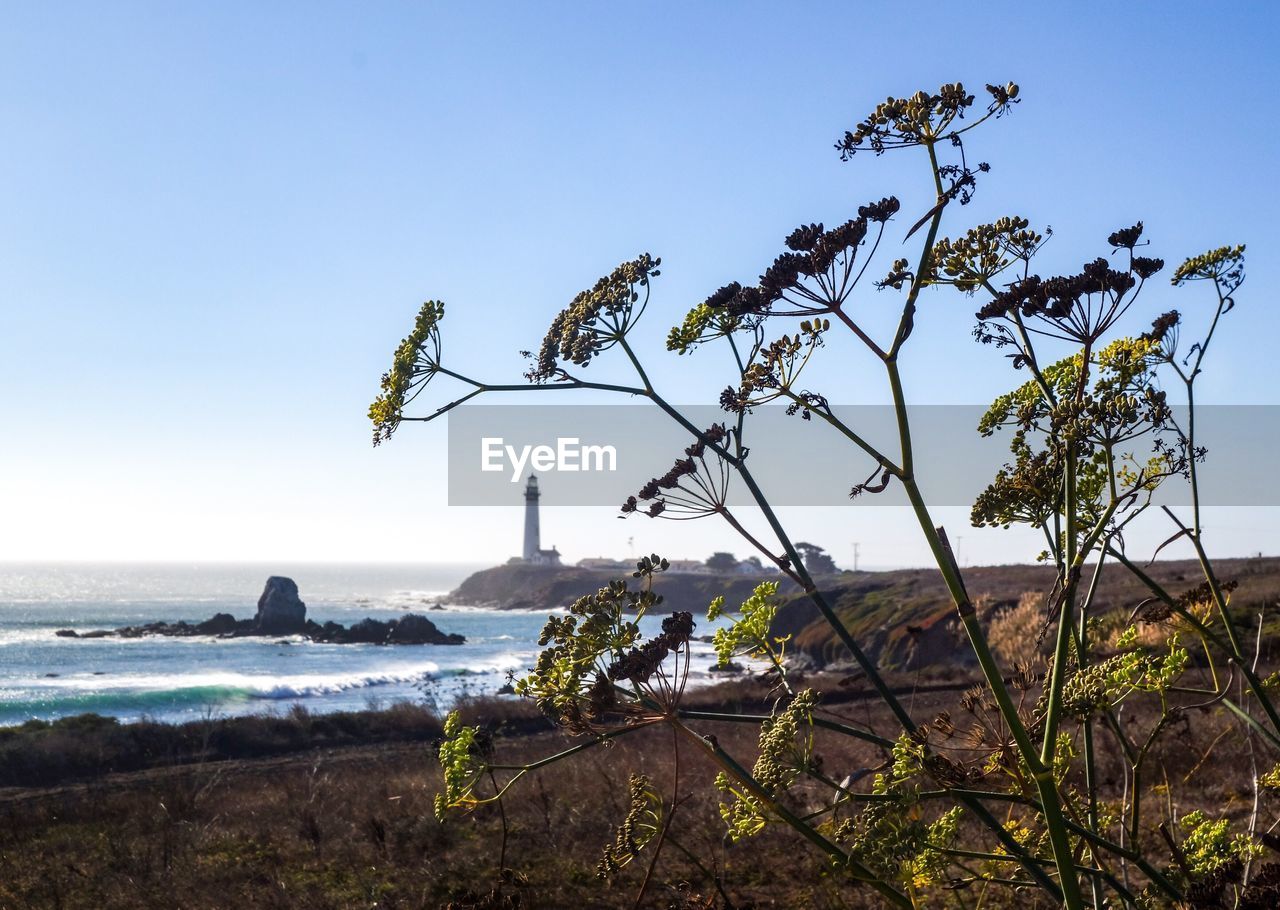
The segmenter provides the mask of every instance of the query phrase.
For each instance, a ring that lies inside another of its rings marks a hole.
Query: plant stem
[[[851,871],[855,878],[868,884],[891,904],[906,908],[913,908],[911,900],[897,890],[880,880],[873,872],[825,837],[784,806],[711,738],[703,737],[673,718],[671,722],[693,742],[706,752],[711,759],[755,797],[768,805],[770,810],[782,820],[833,859]]]

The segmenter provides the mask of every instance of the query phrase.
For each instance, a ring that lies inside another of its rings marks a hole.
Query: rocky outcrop
[[[323,626],[309,625],[307,635],[314,641],[344,644],[416,645],[424,644],[443,645],[463,644],[466,640],[460,635],[441,632],[431,620],[416,614],[406,614],[400,618],[387,621],[364,619],[348,628],[333,622],[327,622]]]
[[[444,599],[446,603],[513,609],[549,610],[567,606],[583,595],[591,594],[619,576],[631,581],[627,570],[602,570],[573,567],[550,567],[521,563],[512,563],[474,573]],[[798,593],[799,589],[787,578],[777,573],[755,576],[736,574],[700,574],[667,572],[654,576],[654,592],[663,596],[668,608],[704,612],[708,604],[718,595],[723,595],[728,604],[735,605],[746,599],[761,580],[779,581],[782,594]]]
[[[413,645],[459,645],[465,643],[465,638],[457,634],[441,632],[431,620],[416,614],[407,614],[392,620],[363,619],[349,627],[332,621],[321,624],[305,618],[305,604],[299,599],[297,586],[290,578],[275,576],[268,579],[253,619],[238,620],[230,613],[219,613],[200,623],[162,621],[113,629],[82,631],[67,629],[58,630],[55,635],[62,638],[92,639],[109,637],[136,638],[147,636],[181,637],[212,636],[224,638],[282,636],[300,635],[314,642],[342,644]]]
[[[296,583],[290,578],[279,576],[273,576],[268,579],[258,602],[254,623],[257,630],[263,635],[283,635],[302,634],[306,625],[306,606],[300,599]]]
[[[203,635],[227,635],[235,631],[237,627],[237,621],[234,616],[228,613],[217,613],[212,617],[196,626],[197,633]]]

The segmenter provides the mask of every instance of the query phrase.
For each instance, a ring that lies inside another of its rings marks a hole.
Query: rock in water
[[[350,628],[339,634],[337,641],[341,643],[352,643],[385,644],[389,633],[389,626],[387,622],[367,618],[354,624]]]
[[[267,581],[258,603],[254,624],[256,631],[261,634],[275,635],[280,634],[300,634],[305,632],[306,614],[305,604],[299,599],[297,585],[291,578],[272,575]]]
[[[213,617],[200,623],[195,627],[198,634],[205,635],[225,635],[233,633],[236,629],[237,621],[233,615],[226,613],[216,613]]]
[[[387,641],[392,644],[463,644],[464,638],[460,635],[442,633],[431,620],[416,614],[406,614],[397,620],[391,622],[391,628]]]
[[[441,632],[432,621],[418,614],[409,614],[387,621],[368,618],[347,627],[332,621],[321,624],[306,619],[306,606],[299,598],[297,584],[287,577],[273,576],[268,579],[258,603],[257,613],[253,619],[237,620],[232,614],[220,613],[195,625],[182,620],[176,623],[158,622],[109,630],[80,631],[73,629],[56,630],[55,635],[60,638],[90,639],[108,637],[138,638],[149,636],[185,637],[199,635],[226,637],[300,635],[314,642],[344,644],[407,645],[460,645],[466,642],[462,635]]]

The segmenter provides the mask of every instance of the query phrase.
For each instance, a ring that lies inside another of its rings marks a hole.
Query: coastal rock
[[[228,613],[217,613],[213,617],[198,624],[195,628],[199,635],[226,635],[235,632],[237,627],[237,621],[234,616]]]
[[[270,576],[267,581],[259,601],[254,621],[257,632],[264,635],[299,634],[305,632],[306,618],[306,606],[299,598],[297,585],[292,579],[281,576]]]
[[[465,641],[462,635],[442,633],[431,620],[416,614],[406,614],[391,623],[391,629],[387,641],[391,644],[461,644]]]
[[[731,660],[724,665],[714,664],[707,671],[711,673],[719,673],[732,675],[742,673],[745,669],[742,665]]]
[[[387,641],[388,633],[388,623],[381,621],[367,618],[354,624],[343,632],[337,640],[347,643],[383,644]]]
[[[268,579],[254,619],[238,620],[230,613],[219,613],[196,625],[183,620],[172,623],[161,621],[109,630],[80,631],[62,628],[54,633],[57,637],[87,639],[108,637],[135,638],[154,636],[179,637],[206,635],[225,637],[263,637],[285,635],[300,635],[317,643],[397,645],[460,645],[465,643],[464,636],[440,631],[432,621],[421,615],[407,613],[395,620],[364,619],[348,628],[334,621],[327,621],[322,625],[305,618],[305,604],[299,599],[297,586],[290,578],[274,576]]]
[[[409,645],[449,645],[464,644],[465,638],[461,635],[441,632],[435,624],[425,617],[415,614],[406,614],[400,618],[387,621],[368,618],[354,624],[349,628],[333,622],[327,622],[322,626],[307,630],[308,637],[317,642],[344,644]]]
[[[312,639],[316,641],[334,641],[338,636],[346,631],[344,626],[332,620],[326,622],[315,630],[310,630],[309,634]]]

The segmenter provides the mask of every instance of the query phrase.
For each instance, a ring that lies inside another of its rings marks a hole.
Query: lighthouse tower
[[[543,550],[540,546],[540,532],[539,505],[540,493],[536,476],[531,474],[525,489],[525,513],[523,558],[524,562],[538,565],[557,566],[561,564],[559,551],[554,548]]]
[[[527,562],[536,562],[540,548],[539,502],[540,495],[536,475],[530,474],[525,491],[525,513],[523,559]]]

